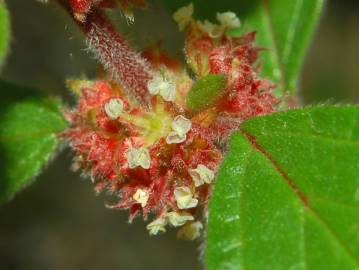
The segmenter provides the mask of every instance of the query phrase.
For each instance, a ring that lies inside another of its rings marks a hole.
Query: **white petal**
[[[196,207],[198,203],[198,200],[193,198],[193,195],[189,187],[176,187],[174,191],[174,195],[177,202],[177,205],[179,209],[186,209]]]
[[[213,182],[214,178],[214,172],[205,166],[201,164],[199,164],[196,169],[190,169],[189,172],[194,182],[196,187],[197,187],[205,183],[209,184]]]
[[[137,189],[134,195],[133,194],[133,198],[136,202],[140,203],[142,207],[145,207],[149,198],[149,192],[147,190],[143,189]]]
[[[137,161],[137,149],[131,148],[129,148],[125,153],[125,157],[126,157],[129,168],[132,169],[138,166]]]
[[[217,38],[221,36],[223,32],[221,28],[217,25],[212,23],[207,20],[203,21],[205,22],[198,21],[197,24],[199,29],[203,32],[207,34],[208,34],[209,37],[213,38]]]
[[[106,115],[111,119],[114,120],[118,118],[123,112],[124,105],[122,100],[118,98],[113,98],[106,103],[104,107]]]
[[[152,95],[158,95],[158,94],[162,96],[164,100],[169,101],[174,101],[176,94],[176,86],[173,82],[166,80],[165,79],[162,75],[163,74],[156,74],[153,78],[153,79],[149,81],[147,86],[148,86],[149,93]]]
[[[187,221],[191,221],[194,220],[193,216],[190,214],[186,212],[180,213],[174,211],[166,214],[166,216],[168,219],[170,224],[176,227],[184,225]]]
[[[161,217],[156,219],[147,225],[146,227],[149,231],[150,235],[156,235],[160,232],[166,232],[165,226],[167,225],[167,221],[166,219]]]
[[[177,132],[180,135],[185,134],[191,129],[192,123],[190,120],[181,115],[179,115],[175,117],[173,122],[172,123],[172,127],[173,131]]]
[[[198,169],[191,169],[190,168],[189,173],[191,177],[194,182],[195,186],[196,187],[200,186],[204,184],[204,180],[202,179],[200,173],[196,170]]]
[[[151,159],[150,157],[149,150],[145,148],[142,147],[137,149],[135,148],[130,147],[125,153],[126,158],[130,169],[136,168],[136,167],[140,166],[145,169],[147,169],[150,167],[150,163]]]
[[[152,80],[149,81],[147,85],[149,92],[151,95],[155,95],[159,93],[160,92],[160,88],[159,87],[163,81],[162,76],[158,75],[155,75]]]
[[[198,204],[198,199],[192,199],[186,207],[186,208],[183,209],[193,208],[197,206]]]
[[[150,167],[151,158],[150,157],[149,150],[146,148],[140,148],[139,150],[138,161],[138,165],[145,169],[149,169]]]
[[[166,82],[166,85],[160,89],[160,94],[166,102],[167,101],[174,101],[176,96],[176,85],[172,82]]]
[[[173,131],[174,132],[170,132],[167,136],[166,139],[166,143],[169,144],[175,144],[184,142],[186,139],[186,135],[184,134],[178,134],[177,132]]]
[[[222,13],[217,13],[217,19],[222,25],[223,26],[230,28],[240,27],[240,21],[238,17],[237,17],[235,13],[231,12],[226,12]]]

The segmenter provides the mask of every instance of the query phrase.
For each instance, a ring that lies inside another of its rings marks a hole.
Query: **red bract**
[[[69,141],[76,154],[74,168],[81,170],[92,178],[98,192],[106,190],[120,198],[109,207],[116,209],[130,209],[130,221],[140,213],[145,220],[152,214],[155,218],[147,227],[152,235],[165,230],[167,224],[181,228],[178,234],[191,239],[198,237],[202,228],[201,222],[195,220],[205,207],[209,197],[211,187],[225,150],[228,139],[232,131],[237,129],[242,121],[250,117],[273,112],[279,102],[272,93],[273,84],[258,78],[257,69],[254,65],[259,50],[252,45],[255,37],[255,33],[250,33],[240,38],[232,38],[226,35],[229,25],[237,25],[238,21],[227,21],[225,14],[218,15],[222,25],[205,25],[195,21],[180,10],[176,17],[182,28],[188,30],[186,45],[187,60],[198,79],[210,74],[226,74],[227,84],[212,107],[195,113],[187,107],[187,95],[195,81],[186,73],[186,69],[177,61],[167,56],[156,47],[146,51],[143,55],[147,60],[142,59],[140,55],[133,56],[133,51],[129,49],[123,50],[124,42],[107,23],[98,23],[90,32],[90,44],[99,50],[100,58],[117,80],[73,81],[68,84],[78,96],[78,105],[72,110],[65,113],[72,126],[63,134]],[[123,53],[117,61],[105,58],[115,53]]]

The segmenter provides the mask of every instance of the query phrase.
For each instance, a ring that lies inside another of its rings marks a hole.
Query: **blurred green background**
[[[5,270],[32,269],[40,270],[51,269],[57,270],[98,269],[112,270],[163,269],[200,269],[199,252],[200,242],[188,242],[177,240],[173,231],[157,237],[149,237],[144,224],[139,218],[131,226],[127,222],[127,213],[106,209],[104,205],[106,201],[106,196],[95,196],[90,181],[69,170],[72,155],[67,149],[58,154],[57,161],[50,164],[34,185],[25,190],[12,201],[0,208],[0,268]],[[54,95],[64,98],[68,103],[72,103],[72,98],[65,89],[64,82],[67,78],[86,76],[90,78],[95,75],[96,63],[91,54],[87,53],[83,38],[66,14],[54,4],[44,5],[32,0],[7,0],[12,17],[13,37],[10,56],[2,75],[4,79],[35,87]],[[334,103],[357,103],[359,99],[359,2],[355,0],[350,1],[329,0],[307,56],[300,81],[300,97],[303,104]],[[150,12],[137,14],[135,25],[128,27],[121,16],[114,14],[113,18],[130,41],[143,46],[150,45],[154,38],[163,40],[163,45],[173,54],[178,54],[182,41],[170,16],[159,5],[153,4]]]

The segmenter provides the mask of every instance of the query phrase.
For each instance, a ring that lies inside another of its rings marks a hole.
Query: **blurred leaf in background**
[[[9,14],[6,6],[4,0],[0,0],[0,71],[4,63],[5,57],[7,56],[9,48],[10,38],[10,27]]]
[[[305,60],[305,64],[300,85],[302,103],[306,104],[310,103],[314,104],[326,102],[337,103],[359,103],[359,60],[359,49],[358,51],[359,43],[359,1],[354,0],[340,1],[327,1],[324,16],[320,25],[320,29],[314,37],[310,51]]]

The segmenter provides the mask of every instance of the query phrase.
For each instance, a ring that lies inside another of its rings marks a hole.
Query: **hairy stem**
[[[131,49],[122,36],[117,32],[115,28],[102,11],[94,7],[87,15],[86,20],[82,22],[75,19],[74,20],[81,29],[86,34],[86,41],[89,47],[93,52],[107,71],[111,74],[114,79],[118,80],[121,84],[125,86],[129,94],[134,96],[141,105],[145,107],[149,104],[149,95],[147,87],[148,81],[152,78],[150,66],[145,59],[140,56],[140,54]],[[69,5],[68,0],[57,0],[58,2],[71,16],[73,18],[71,6]]]

